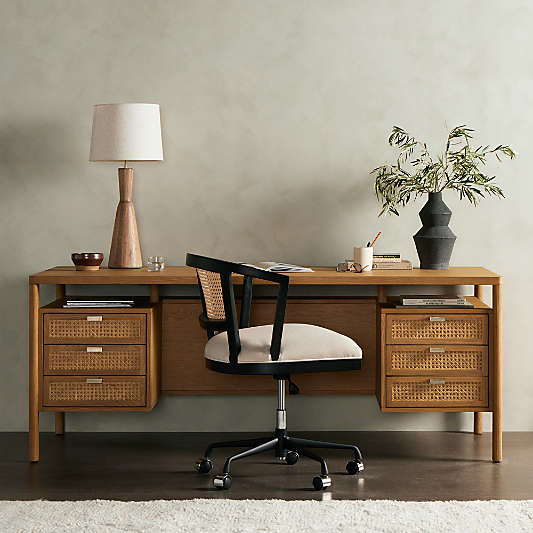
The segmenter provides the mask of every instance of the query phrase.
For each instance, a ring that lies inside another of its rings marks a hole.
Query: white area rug
[[[533,500],[521,501],[489,501],[407,502],[383,500],[362,501],[314,501],[198,499],[186,500],[135,502],[123,502],[102,500],[67,502],[31,501],[0,502],[0,532],[150,532],[225,533],[229,532],[322,533],[349,533],[444,532],[478,533],[497,532],[533,532]]]

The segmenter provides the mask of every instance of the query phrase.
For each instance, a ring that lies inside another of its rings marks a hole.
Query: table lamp
[[[158,104],[134,103],[124,103],[120,104],[103,104],[94,106],[90,155],[89,161],[124,161],[124,167],[118,169],[120,201],[117,207],[111,246],[108,263],[109,268],[142,268],[142,259],[134,206],[132,200],[133,177],[134,169],[127,166],[128,161],[159,161],[163,160],[160,120],[160,109]]]

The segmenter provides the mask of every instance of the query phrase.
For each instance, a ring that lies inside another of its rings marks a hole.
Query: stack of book
[[[63,306],[63,308],[126,308],[134,306],[134,298],[101,297],[93,297],[93,298],[69,296]]]
[[[407,260],[402,260],[399,253],[387,253],[383,254],[374,254],[373,259],[373,270],[411,270],[413,267],[411,262]]]
[[[467,300],[465,296],[458,295],[456,296],[428,295],[423,295],[419,296],[413,295],[407,295],[390,299],[396,304],[397,308],[467,308],[472,308],[475,306]]]

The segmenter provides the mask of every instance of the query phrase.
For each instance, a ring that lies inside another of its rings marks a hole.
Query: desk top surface
[[[480,285],[495,285],[501,283],[501,276],[482,267],[452,267],[447,270],[376,270],[364,273],[336,272],[335,267],[311,267],[315,272],[288,274],[291,285]],[[30,276],[28,282],[40,284],[88,284],[103,285],[107,284],[118,285],[193,285],[197,283],[195,269],[185,266],[167,266],[162,272],[148,272],[146,267],[139,269],[114,269],[102,268],[97,271],[76,271],[73,266],[58,266]],[[233,281],[238,284],[242,281],[242,276],[235,275]],[[254,280],[254,284],[269,284],[262,280]]]

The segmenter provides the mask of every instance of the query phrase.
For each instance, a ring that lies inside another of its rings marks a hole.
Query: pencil
[[[380,236],[382,232],[378,232],[378,233],[374,240],[370,245],[370,247],[373,247],[375,243],[378,239]]]

